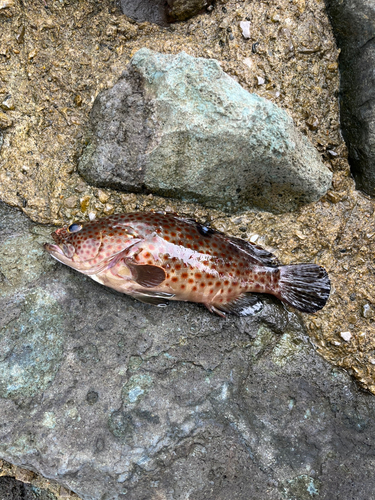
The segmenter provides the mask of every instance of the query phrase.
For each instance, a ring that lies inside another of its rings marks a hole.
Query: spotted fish
[[[315,264],[280,265],[275,256],[267,250],[238,238],[231,237],[200,224],[193,220],[180,217],[175,214],[146,212],[115,215],[85,223],[75,223],[57,230],[52,234],[55,244],[46,243],[44,247],[55,259],[89,276],[98,282],[147,303],[163,307],[170,300],[189,301],[202,303],[211,311],[224,317],[228,312],[242,316],[257,313],[262,307],[259,293],[271,294],[301,311],[312,313],[318,311],[325,305],[330,293],[330,282],[326,270]]]

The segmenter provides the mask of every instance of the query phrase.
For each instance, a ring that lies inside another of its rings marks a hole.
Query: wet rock
[[[303,204],[318,200],[331,185],[331,173],[322,163],[318,154],[305,137],[294,127],[292,119],[281,109],[269,101],[249,93],[223,71],[216,60],[196,59],[184,53],[176,55],[166,55],[142,49],[136,53],[120,80],[110,89],[100,93],[95,102],[91,114],[92,133],[91,142],[80,159],[79,172],[90,182],[98,186],[113,187],[136,192],[147,191],[156,194],[198,202],[209,206],[233,211],[255,207],[272,211],[292,210]]]
[[[0,418],[0,458],[58,481],[87,500],[98,500],[154,498],[237,499],[277,500],[283,498],[310,499],[314,494],[325,500],[333,498],[372,499],[375,483],[372,472],[375,441],[375,397],[359,391],[347,374],[334,368],[317,355],[305,334],[299,319],[275,301],[265,299],[263,311],[255,317],[220,319],[196,304],[173,303],[165,309],[154,308],[109,290],[53,260],[41,248],[51,229],[33,224],[17,211],[0,203],[0,298],[1,382]]]
[[[214,0],[120,0],[121,9],[124,14],[138,22],[146,21],[164,26],[167,26],[169,22],[182,21],[189,19],[203,10],[212,4]]]
[[[358,188],[370,195],[375,196],[375,36],[375,6],[373,0],[353,0],[349,2],[343,2],[339,0],[326,0],[326,4],[338,45],[341,50],[339,61],[340,77],[340,104],[342,132],[348,147],[351,169]]]

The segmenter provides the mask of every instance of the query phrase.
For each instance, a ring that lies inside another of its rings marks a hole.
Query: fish
[[[263,307],[262,294],[270,294],[302,312],[315,313],[324,307],[330,295],[330,280],[325,268],[313,263],[281,265],[275,255],[260,246],[236,237],[229,236],[197,221],[168,212],[137,212],[117,214],[87,222],[75,223],[58,229],[51,234],[55,244],[46,243],[43,248],[58,261],[90,277],[101,284],[128,295],[142,302],[162,307],[172,300],[202,303],[212,312],[224,317],[229,313],[244,316],[258,313]]]

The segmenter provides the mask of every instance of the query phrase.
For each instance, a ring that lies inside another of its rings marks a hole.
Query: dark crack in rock
[[[327,9],[330,16],[335,36],[341,52],[339,59],[340,77],[340,100],[341,122],[343,135],[348,147],[350,164],[357,188],[372,196],[375,196],[375,3],[371,0],[353,0],[349,2],[343,2],[339,0],[326,0]]]

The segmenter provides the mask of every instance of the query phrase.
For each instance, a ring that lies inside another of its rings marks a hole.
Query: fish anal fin
[[[149,288],[155,287],[161,284],[165,280],[166,276],[165,270],[161,267],[152,265],[139,265],[125,260],[126,265],[128,266],[131,271],[133,280],[142,287]]]
[[[263,303],[257,294],[248,293],[244,293],[232,301],[225,304],[215,304],[214,308],[216,313],[217,313],[216,309],[221,311],[230,313],[234,314],[238,316],[243,316],[254,315],[260,312],[263,308]]]

